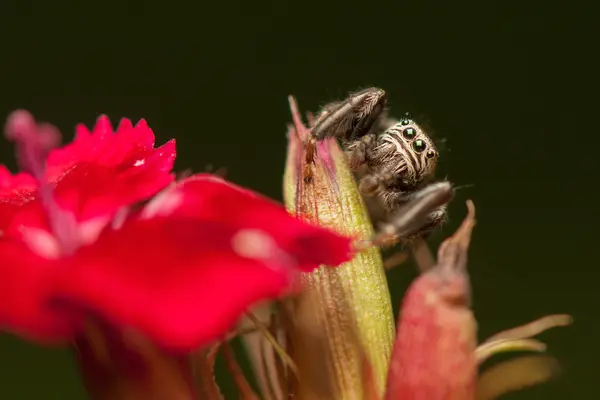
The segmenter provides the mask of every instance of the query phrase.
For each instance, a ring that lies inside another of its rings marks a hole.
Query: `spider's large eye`
[[[430,159],[435,157],[436,154],[434,150],[430,150],[426,153],[426,157]]]
[[[416,132],[414,128],[409,127],[405,129],[402,131],[403,135],[406,139],[412,139],[416,136]]]
[[[419,153],[423,152],[426,148],[427,147],[425,142],[423,140],[419,139],[417,140],[415,140],[412,144],[413,149],[417,152]]]

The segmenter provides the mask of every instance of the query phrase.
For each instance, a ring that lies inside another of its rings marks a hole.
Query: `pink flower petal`
[[[4,166],[0,165],[0,231],[6,231],[12,220],[21,207],[35,199],[35,193],[37,189],[37,182],[31,175],[24,173],[12,174]]]
[[[351,256],[349,239],[326,230],[303,222],[289,215],[282,206],[257,194],[209,175],[201,175],[189,179],[160,194],[142,213],[143,219],[128,219],[120,229],[103,232],[96,243],[81,248],[73,260],[73,265],[60,279],[60,296],[96,311],[117,325],[134,327],[166,347],[186,349],[202,346],[224,335],[247,308],[258,301],[276,298],[293,289],[300,270],[309,271],[321,264],[335,265],[346,260]]]
[[[56,182],[56,195],[62,208],[75,212],[79,221],[96,217],[100,215],[113,213],[120,208],[146,199],[168,185],[174,178],[171,173],[176,155],[174,139],[159,148],[154,148],[154,134],[143,119],[134,127],[129,120],[123,119],[114,133],[107,116],[101,116],[91,134],[84,126],[77,127],[77,134],[73,143],[51,152],[48,157],[48,165],[47,178],[52,182]]]
[[[54,195],[59,207],[73,214],[80,222],[100,217],[112,215],[123,207],[148,199],[173,181],[174,177],[171,172],[176,155],[174,139],[159,148],[154,148],[154,134],[145,121],[141,121],[134,127],[129,120],[123,119],[118,129],[114,132],[107,117],[101,116],[91,134],[84,126],[78,126],[74,142],[51,152],[48,156],[46,178],[56,186]],[[49,229],[44,207],[37,199],[37,184],[33,178],[25,174],[10,175],[7,171],[0,170],[0,230],[17,235],[21,226],[27,226]]]
[[[247,307],[260,300],[278,297],[286,291],[294,275],[288,259],[273,252],[253,252],[236,251],[236,234],[240,231],[215,223],[174,218],[156,218],[151,220],[129,221],[121,230],[105,232],[94,245],[82,248],[73,261],[72,267],[60,278],[60,296],[98,312],[110,321],[120,326],[136,328],[153,340],[164,346],[177,349],[189,349],[204,345],[226,333]]]
[[[79,164],[62,177],[57,184],[55,192],[59,205],[63,208],[74,212],[80,221],[115,212],[120,208],[147,199],[169,184],[174,179],[170,171],[173,164],[175,153],[175,142],[171,141],[160,148],[154,153],[138,153],[139,159],[131,163],[120,164],[116,162],[114,166],[106,166],[94,164]],[[138,166],[134,163],[139,161]]]
[[[130,120],[123,119],[116,131],[113,131],[109,118],[103,115],[99,117],[92,133],[83,125],[77,125],[75,138],[73,142],[51,152],[48,157],[48,178],[52,181],[57,180],[74,165],[92,163],[108,167],[114,167],[118,165],[128,165],[155,151],[154,146],[155,137],[152,131],[143,119],[134,128]],[[173,162],[174,154],[165,156],[166,165]]]
[[[209,174],[198,174],[179,182],[178,187],[172,194],[176,196],[183,195],[181,203],[173,212],[178,216],[185,216],[210,221],[217,221],[244,229],[259,229],[271,235],[279,246],[295,256],[304,270],[310,271],[320,264],[325,264],[334,266],[349,260],[351,256],[351,239],[340,235],[324,228],[304,222],[290,215],[283,206],[265,197]]]
[[[0,327],[14,332],[20,335],[36,341],[49,342],[61,341],[69,339],[78,325],[78,316],[61,309],[49,306],[47,300],[53,289],[53,276],[60,264],[45,259],[36,255],[21,243],[2,240],[0,244],[0,297]]]

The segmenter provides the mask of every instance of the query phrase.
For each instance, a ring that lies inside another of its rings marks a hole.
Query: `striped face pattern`
[[[438,151],[427,133],[413,120],[406,118],[399,121],[388,116],[386,93],[381,88],[372,87],[350,94],[345,100],[331,103],[324,107],[311,129],[310,138],[306,145],[306,163],[308,172],[316,154],[316,142],[331,138],[340,139],[340,143],[348,158],[348,165],[356,177],[359,191],[365,198],[373,222],[397,217],[403,207],[416,199],[426,199],[429,185],[433,180],[438,158]],[[427,216],[423,224],[411,233],[404,231],[402,240],[409,241],[418,236],[425,236],[446,219],[446,206],[443,204],[432,210]],[[305,173],[305,182],[310,182],[311,173]]]
[[[437,163],[438,153],[432,141],[426,133],[413,121],[409,119],[403,119],[378,136],[377,144],[374,150],[375,157],[373,161],[380,165],[381,168],[390,172],[401,178],[404,183],[408,185],[416,185],[422,181],[427,180],[432,177]]]

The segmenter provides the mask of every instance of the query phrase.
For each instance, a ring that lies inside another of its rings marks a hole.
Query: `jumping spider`
[[[372,214],[377,214],[377,207],[373,207],[375,201],[379,202],[381,214],[375,216],[376,220],[387,219],[419,194],[432,181],[437,162],[438,152],[432,141],[419,125],[407,118],[397,121],[387,117],[386,106],[386,94],[382,89],[370,88],[352,94],[343,101],[329,104],[324,107],[312,129],[307,154],[307,162],[313,161],[315,142],[332,137],[338,137],[348,157],[350,166],[357,177],[360,191],[365,198]],[[420,236],[425,236],[446,219],[446,205],[433,209],[420,229],[400,234],[405,241]]]

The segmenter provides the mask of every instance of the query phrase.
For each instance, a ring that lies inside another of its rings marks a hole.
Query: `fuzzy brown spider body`
[[[438,157],[438,152],[432,140],[420,126],[410,119],[394,120],[387,117],[385,92],[377,88],[371,88],[350,95],[346,100],[325,106],[312,129],[311,134],[313,140],[322,140],[329,137],[338,137],[347,155],[351,168],[356,174],[361,192],[365,198],[374,220],[379,222],[390,218],[403,206],[416,197],[433,179]],[[418,236],[426,235],[446,219],[446,209],[445,205],[432,211],[422,227],[414,232],[408,232],[402,236],[404,241],[410,240]]]

